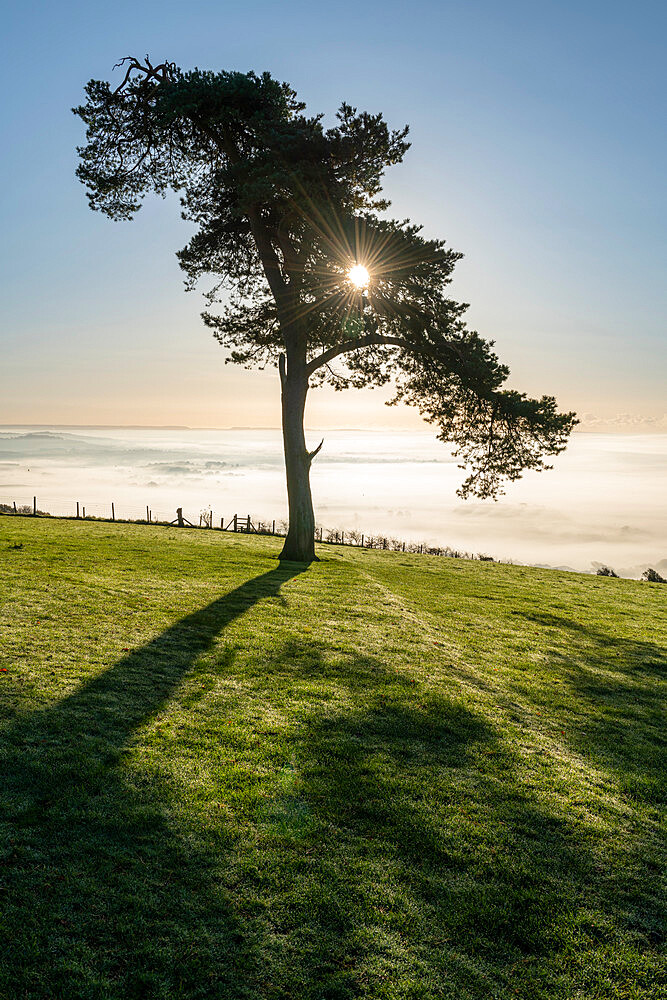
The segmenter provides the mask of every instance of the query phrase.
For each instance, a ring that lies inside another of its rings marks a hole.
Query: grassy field
[[[0,668],[1,742],[0,994],[1,998],[303,1000],[469,998],[664,998],[664,850],[665,739],[661,700],[667,656],[667,587],[528,568],[331,547],[309,568],[276,564],[279,541],[192,530],[4,517],[0,519]]]

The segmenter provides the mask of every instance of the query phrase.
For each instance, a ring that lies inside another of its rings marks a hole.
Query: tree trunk
[[[288,355],[286,370],[284,355],[280,359],[280,371],[282,394],[282,424],[287,486],[289,518],[288,533],[280,556],[281,560],[310,563],[316,559],[314,545],[315,522],[309,476],[313,455],[306,448],[304,428],[304,415],[308,384],[308,378],[305,368],[305,359]]]

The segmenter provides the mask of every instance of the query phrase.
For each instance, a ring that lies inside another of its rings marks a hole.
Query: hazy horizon
[[[90,430],[101,429],[218,431],[235,430],[281,430],[281,424],[220,425],[216,426],[176,424],[89,423],[77,423],[39,422],[0,423],[0,429],[85,429]],[[662,417],[640,419],[622,424],[618,421],[597,419],[589,422],[582,420],[574,429],[572,434],[607,434],[611,431],[625,436],[667,433],[667,413]],[[349,430],[369,432],[394,430],[397,432],[419,430],[419,428],[397,426],[393,428],[378,426],[356,426],[349,424],[327,425],[305,422],[306,431],[328,431]],[[421,420],[421,429],[426,433],[436,434],[438,429]]]
[[[619,573],[637,577],[648,564],[667,572],[667,510],[664,503],[664,475],[667,464],[667,435],[575,434],[567,452],[554,460],[554,471],[526,474],[497,501],[459,500],[454,492],[464,476],[447,447],[436,440],[434,431],[342,430],[325,432],[325,446],[313,465],[312,476],[316,518],[325,528],[363,531],[489,554],[496,558],[589,571],[597,564],[609,564]],[[41,508],[55,514],[74,513],[77,499],[92,514],[109,516],[113,500],[117,517],[144,517],[146,504],[161,519],[172,520],[179,505],[195,523],[202,509],[212,508],[217,522],[236,513],[268,521],[286,517],[285,481],[280,430],[114,429],[79,428],[75,431],[41,428],[0,430],[0,502],[29,503],[35,495]]]

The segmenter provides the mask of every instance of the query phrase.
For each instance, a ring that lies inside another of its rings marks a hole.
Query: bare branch
[[[309,453],[309,459],[312,463],[312,461],[317,455],[321,449],[324,443],[324,439],[322,439],[318,446],[314,450]]]
[[[113,93],[115,95],[122,91],[129,81],[133,72],[136,71],[144,74],[144,84],[153,78],[160,83],[166,82],[173,79],[176,71],[176,64],[172,62],[164,62],[155,67],[151,65],[148,55],[146,55],[146,66],[141,64],[136,57],[126,56],[114,65],[113,69],[122,67],[124,63],[128,63],[127,69],[123,80]]]

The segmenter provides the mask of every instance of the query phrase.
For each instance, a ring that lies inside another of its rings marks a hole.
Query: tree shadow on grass
[[[661,909],[658,894],[646,891],[652,876],[645,869],[645,842],[636,830],[620,843],[605,836],[595,823],[585,824],[555,800],[546,777],[543,789],[529,777],[510,742],[465,704],[412,684],[408,675],[389,670],[375,658],[319,651],[312,645],[294,643],[278,651],[257,681],[258,691],[267,698],[276,674],[294,687],[314,676],[329,677],[350,692],[342,709],[327,705],[300,718],[293,735],[293,757],[285,787],[258,822],[260,841],[270,861],[274,886],[274,932],[284,943],[292,964],[275,955],[271,966],[277,996],[313,998],[391,997],[450,998],[612,996],[630,984],[636,996],[658,996]]]
[[[272,935],[282,946],[271,950],[272,990],[257,996],[319,1000],[351,1000],[358,997],[425,998],[474,996],[461,990],[468,977],[457,972],[456,961],[443,963],[456,991],[448,992],[441,974],[444,916],[453,899],[442,896],[432,874],[456,865],[448,851],[458,854],[459,872],[466,869],[465,845],[458,845],[456,833],[449,838],[437,798],[450,784],[469,781],[478,749],[495,746],[495,734],[486,721],[463,705],[438,694],[420,695],[408,675],[387,667],[376,658],[320,648],[314,643],[291,642],[276,652],[256,682],[260,698],[268,698],[277,676],[307,701],[310,680],[326,679],[335,698],[301,715],[291,734],[292,756],[281,787],[257,818],[258,843],[271,871],[271,885],[263,888],[272,905]]]
[[[667,740],[664,729],[664,683],[667,676],[667,647],[654,642],[624,638],[570,619],[550,614],[513,612],[549,630],[542,638],[549,664],[556,668],[574,694],[579,716],[568,716],[564,735],[577,749],[618,777],[622,793],[646,803],[660,804],[666,801]]]
[[[181,841],[169,816],[169,799],[159,787],[131,788],[120,764],[136,730],[165,704],[197,659],[210,648],[222,631],[259,601],[279,595],[281,586],[305,567],[282,564],[184,618],[55,705],[23,718],[4,732],[0,754],[3,843],[0,891],[3,946],[0,961],[0,993],[11,998],[99,998],[245,997],[254,959],[252,937],[215,887],[214,866],[230,847],[221,830],[213,852]]]
[[[609,844],[602,871],[598,846],[521,782],[515,753],[490,723],[464,703],[412,682],[409,673],[373,659],[300,638],[250,662],[239,679],[244,692],[231,709],[246,727],[257,707],[282,709],[282,731],[292,756],[280,773],[263,747],[253,764],[264,771],[270,793],[246,824],[212,824],[197,838],[180,823],[169,778],[156,768],[130,780],[120,761],[133,733],[174,693],[179,682],[227,625],[265,597],[272,598],[297,570],[280,567],[186,618],[60,703],[17,723],[5,739],[3,811],[13,830],[3,852],[3,992],[17,1000],[151,998],[306,1000],[484,998],[492,996],[569,997],[592,983],[589,995],[606,996],[628,976],[641,989],[649,983],[651,967],[634,969],[652,943],[637,937],[634,948],[613,954],[617,937],[628,931],[627,871],[615,867],[615,845]],[[652,899],[642,904],[646,927],[630,928],[638,936],[657,919]],[[595,960],[572,971],[579,952]],[[196,783],[186,782],[185,795],[196,795]],[[222,877],[235,865],[233,880]]]
[[[442,702],[433,712],[396,709],[344,715],[310,731],[303,751],[304,791],[328,834],[320,874],[310,881],[321,893],[320,940],[326,940],[326,916],[335,915],[341,996],[354,996],[359,982],[375,983],[367,995],[376,996],[383,980],[394,983],[396,996],[457,997],[518,996],[551,998],[577,995],[616,996],[619,989],[630,988],[646,998],[659,996],[662,908],[658,891],[651,891],[641,835],[617,845],[573,819],[521,781],[518,763],[509,748],[473,720],[454,714],[469,732],[469,741],[454,742]],[[336,948],[328,945],[329,960],[336,956]]]

